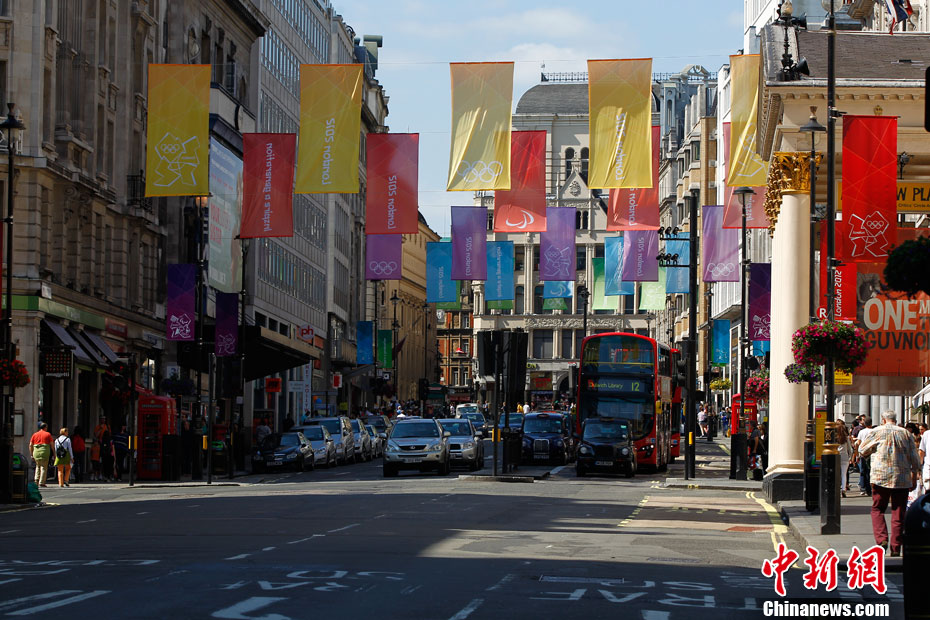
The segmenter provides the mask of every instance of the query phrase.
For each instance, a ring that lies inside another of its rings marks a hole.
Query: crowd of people
[[[29,449],[35,466],[34,482],[41,487],[47,487],[47,479],[51,471],[55,469],[59,487],[69,487],[71,482],[82,483],[86,479],[90,481],[121,481],[128,464],[127,459],[129,452],[129,436],[127,427],[123,425],[114,435],[105,415],[101,416],[91,436],[89,455],[91,471],[87,472],[88,442],[80,425],[69,429],[65,427],[61,428],[57,438],[53,438],[46,422],[40,422],[38,430],[30,437]]]

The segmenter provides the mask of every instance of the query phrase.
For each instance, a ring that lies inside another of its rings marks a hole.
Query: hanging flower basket
[[[767,401],[769,396],[769,389],[770,381],[769,372],[766,368],[747,378],[745,382],[745,397],[763,401]]]
[[[730,379],[722,378],[720,379],[715,379],[710,382],[709,386],[712,391],[726,391],[732,388],[732,383]]]
[[[0,385],[7,386],[11,386],[15,388],[24,387],[30,383],[30,377],[27,369],[24,363],[17,359],[11,361],[7,359],[0,359]]]
[[[930,237],[919,237],[913,240],[905,241],[890,252],[884,270],[884,278],[887,288],[905,293],[909,296],[913,296],[920,292],[930,295],[930,270],[926,269],[930,261]]]
[[[788,381],[795,384],[807,382],[819,383],[821,380],[821,374],[819,366],[796,364],[789,364],[785,369],[784,373]]]
[[[821,322],[812,323],[796,331],[792,338],[792,348],[796,364],[811,366],[822,366],[832,359],[836,369],[846,373],[852,373],[865,363],[869,346],[863,330],[842,322],[825,320]]]
[[[101,403],[110,404],[124,405],[129,402],[131,395],[130,390],[120,390],[110,381],[104,380],[99,396]]]

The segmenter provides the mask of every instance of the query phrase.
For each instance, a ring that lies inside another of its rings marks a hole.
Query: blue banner
[[[752,342],[753,350],[752,356],[763,357],[765,353],[770,351],[770,340],[756,340]]]
[[[725,365],[729,363],[730,359],[730,320],[714,320],[712,328],[712,358],[711,363],[714,365]]]
[[[680,267],[690,265],[690,241],[686,232],[685,234],[678,236],[677,240],[670,240],[665,242],[665,253],[673,255],[678,254],[677,267],[671,267],[667,269],[666,284],[666,294],[689,294],[689,269]]]
[[[514,244],[510,241],[501,241],[499,242],[487,242],[487,280],[485,284],[485,297],[486,301],[514,300],[515,281]]]
[[[359,321],[357,325],[357,365],[374,364],[373,338],[373,321]]]
[[[427,242],[427,303],[437,302],[444,303],[450,302],[454,303],[459,301],[457,284],[451,279],[452,255],[452,242]]]
[[[544,281],[543,299],[548,299],[571,298],[574,282],[572,281]]]
[[[631,282],[622,282],[621,277],[622,259],[623,237],[605,237],[605,296],[626,295],[633,295],[635,291],[635,283]]]

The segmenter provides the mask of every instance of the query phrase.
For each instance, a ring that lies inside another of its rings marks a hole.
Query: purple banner
[[[486,207],[475,207],[451,206],[452,218],[451,232],[452,242],[452,269],[451,274],[453,280],[487,280],[487,235],[488,219]]]
[[[217,357],[237,355],[238,333],[238,319],[239,301],[238,294],[232,293],[216,292],[215,341],[215,353]]]
[[[576,207],[547,207],[547,230],[540,235],[539,281],[574,281],[576,276],[575,263],[576,263],[575,230]]]
[[[657,230],[626,230],[624,234],[621,273],[621,280],[625,282],[657,282],[659,278],[658,251],[659,234]]]
[[[166,306],[167,320],[167,341],[193,341],[195,337],[195,302],[196,280],[196,264],[167,264]]]
[[[402,280],[402,234],[372,234],[366,236],[366,280]]]
[[[770,341],[771,306],[771,263],[752,263],[750,267],[749,310],[749,317],[750,339],[754,341]]]
[[[723,229],[724,206],[704,206],[702,214],[703,223],[701,248],[702,252],[703,282],[736,282],[740,281],[739,264],[739,239],[740,231],[736,229]]]

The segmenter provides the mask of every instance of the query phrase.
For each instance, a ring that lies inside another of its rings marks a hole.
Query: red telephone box
[[[748,434],[751,432],[751,424],[757,421],[758,417],[758,407],[755,399],[749,398],[745,399],[745,405],[742,406],[740,394],[733,395],[731,410],[731,434],[740,432]]]
[[[139,479],[161,480],[163,476],[163,450],[164,436],[176,434],[177,409],[175,399],[168,397],[149,394],[140,394],[138,404],[138,435],[137,470]]]

